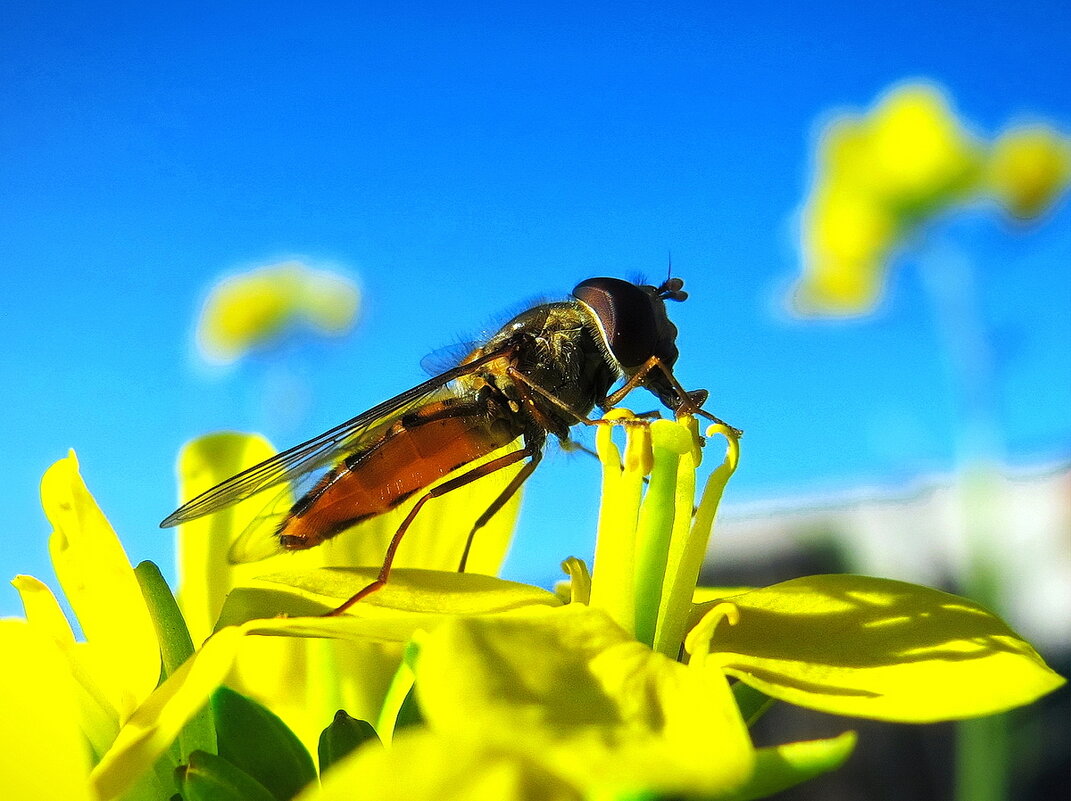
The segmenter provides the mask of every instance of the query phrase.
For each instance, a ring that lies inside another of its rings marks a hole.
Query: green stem
[[[967,558],[961,579],[964,594],[997,613],[1004,604],[998,563],[993,554],[994,538],[999,535],[1001,506],[996,484],[995,464],[1000,451],[999,427],[995,410],[991,350],[978,309],[973,273],[969,259],[952,247],[931,253],[922,269],[924,284],[931,298],[936,325],[947,355],[959,420],[958,431],[959,493]],[[1006,801],[1011,755],[1006,715],[961,722],[957,728],[956,753],[956,801]]]

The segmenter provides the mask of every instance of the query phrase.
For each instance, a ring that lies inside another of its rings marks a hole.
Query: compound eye
[[[589,279],[575,286],[572,295],[585,304],[595,313],[611,352],[626,371],[639,367],[652,356],[660,338],[659,324],[655,314],[651,295],[635,284],[619,279],[602,277]]]

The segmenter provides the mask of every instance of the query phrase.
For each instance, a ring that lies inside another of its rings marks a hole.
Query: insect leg
[[[681,400],[678,410],[691,414],[697,414],[741,434],[743,433],[701,408],[707,397],[707,390],[686,391],[675,377],[671,369],[664,364],[657,356],[652,356],[630,377],[620,389],[608,396],[600,405],[606,410],[616,405],[633,389],[642,385],[644,380],[653,369],[661,371]]]
[[[510,481],[510,482],[475,522],[468,536],[458,568],[458,572],[464,572],[476,532],[486,524],[513,496],[532,473],[542,458],[541,446],[526,443],[526,447],[516,453],[527,453],[531,458]]]
[[[540,386],[530,378],[515,368],[511,367],[507,371],[510,378],[514,380],[520,387],[525,387],[535,392],[545,399],[576,419],[577,423],[588,425],[598,425],[599,421],[593,420],[577,411],[547,390]],[[548,430],[553,430],[553,425],[547,424]],[[531,412],[538,414],[538,409],[530,409]]]
[[[376,579],[325,616],[337,616],[386,584],[395,555],[402,538],[422,507],[428,500],[445,494],[530,456],[536,454],[527,447],[500,456],[430,489],[420,497],[398,527],[387,548],[381,569]]]

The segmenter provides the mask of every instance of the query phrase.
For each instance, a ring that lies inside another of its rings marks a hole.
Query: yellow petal
[[[321,622],[342,619],[314,617],[261,622],[259,628],[243,627],[250,634],[278,635],[247,637],[226,680],[226,684],[255,699],[276,713],[312,753],[316,752],[320,734],[340,708],[362,720],[374,721],[380,712],[387,689],[401,659],[402,642],[386,642],[374,636],[378,631],[353,625],[353,618],[345,617],[348,624],[340,629],[321,626]]]
[[[178,602],[195,645],[203,642],[213,629],[226,596],[244,574],[263,572],[261,567],[234,566],[229,563],[228,555],[232,542],[248,527],[264,505],[265,497],[258,495],[244,502],[178,526],[177,537]],[[261,436],[230,432],[221,432],[198,438],[183,447],[178,458],[179,501],[186,502],[240,471],[272,456],[276,452],[269,442]]]
[[[673,534],[687,530],[691,516],[695,481],[693,455],[696,438],[688,426],[677,421],[657,420],[650,423],[649,434],[651,441],[652,464],[647,488],[641,508],[636,533],[635,596],[635,637],[647,645],[653,644],[662,597]],[[681,494],[685,496],[683,504],[678,503]],[[683,513],[682,519],[677,519],[678,511]]]
[[[845,575],[805,577],[730,597],[739,617],[735,625],[719,625],[714,633],[707,661],[770,696],[796,704],[837,714],[906,722],[926,722],[986,715],[1029,703],[1065,683],[1044,662],[1032,648],[997,618],[969,600],[904,582]]]
[[[588,797],[553,775],[527,756],[431,733],[423,730],[401,735],[388,750],[378,746],[362,748],[335,766],[325,775],[321,787],[308,787],[296,801],[351,801],[354,797],[354,787],[360,787],[363,796],[381,801],[553,801],[581,801]]]
[[[973,185],[980,173],[982,149],[955,115],[942,91],[932,85],[915,83],[897,87],[881,99],[868,118],[867,170],[860,173],[866,181],[865,187],[872,196],[881,199],[891,210],[913,217],[938,209]]]
[[[222,625],[253,621],[247,626],[253,633],[312,638],[302,641],[271,638],[250,642],[241,650],[236,671],[227,681],[270,707],[313,749],[320,733],[339,707],[362,719],[375,720],[400,658],[400,646],[422,629],[431,629],[454,615],[499,612],[535,605],[560,605],[558,597],[542,589],[477,574],[398,569],[384,588],[338,617],[300,617],[325,613],[373,580],[377,568],[321,569],[273,577],[283,585],[265,579],[233,591],[221,616]],[[273,617],[283,611],[290,616],[282,620],[255,620]],[[323,643],[324,636],[337,641]]]
[[[72,631],[56,599],[46,585],[31,576],[18,576],[13,582],[19,592],[29,625],[42,635],[51,640],[65,659],[66,668],[74,682],[76,705],[79,711],[79,724],[89,744],[94,758],[99,758],[112,743],[118,730],[119,720],[107,689],[101,686],[92,669],[92,662],[87,666],[87,644],[76,642]]]
[[[73,683],[64,658],[50,637],[24,622],[16,620],[0,620],[0,650],[5,656],[0,662],[0,798],[40,801],[90,801],[92,797],[87,780],[89,763],[86,745],[79,728]]]
[[[752,778],[743,789],[734,794],[734,799],[766,798],[783,790],[840,767],[853,751],[857,739],[854,732],[846,732],[836,737],[822,740],[795,742],[758,750],[755,768]]]
[[[645,790],[703,793],[723,792],[749,777],[754,753],[723,675],[695,670],[655,653],[630,638],[602,612],[576,605],[549,611],[450,621],[429,633],[422,642],[416,669],[421,708],[430,727],[460,740],[474,741],[524,755],[579,788],[607,793]]]
[[[47,636],[60,646],[73,646],[75,642],[73,631],[53,593],[43,582],[31,576],[19,575],[11,582],[19,594],[24,608],[27,620],[39,631]]]
[[[559,606],[562,602],[555,594],[538,587],[478,574],[399,568],[391,573],[391,580],[381,589],[349,608],[344,616],[386,620],[401,619],[403,615],[415,620],[422,616],[428,620],[444,616],[487,614],[534,607]],[[253,619],[289,615],[318,615],[330,611],[370,583],[378,573],[377,568],[320,568],[315,570],[262,576],[254,585],[236,589],[228,599],[220,620],[222,625],[231,625]],[[409,632],[399,631],[399,640],[408,640]]]
[[[795,290],[793,305],[796,311],[806,314],[858,315],[867,312],[878,302],[885,280],[886,262],[900,230],[899,223],[889,210],[853,187],[834,183],[815,191],[804,210],[802,224],[802,240],[804,275]]]
[[[292,262],[250,271],[224,279],[212,288],[204,304],[198,324],[198,340],[204,352],[221,360],[228,361],[242,355],[248,349],[277,335],[290,321],[295,312],[300,289],[300,267]]]
[[[637,529],[642,498],[644,476],[653,457],[647,455],[651,440],[643,427],[629,425],[627,421],[634,416],[629,410],[619,407],[606,414],[605,420],[622,421],[626,434],[626,459],[622,457],[612,437],[616,424],[600,425],[596,432],[596,449],[602,465],[602,490],[590,595],[591,606],[602,610],[627,631],[635,630],[635,596],[634,585],[636,561]]]
[[[82,481],[73,451],[67,458],[54,464],[43,477],[41,491],[45,512],[54,529],[49,544],[53,564],[62,587],[86,637],[95,676],[102,687],[106,687],[121,721],[156,687],[160,669],[159,647],[154,627],[132,568],[121,543]]]
[[[979,192],[983,173],[983,148],[954,114],[944,94],[936,87],[922,82],[898,86],[884,96],[868,115],[839,117],[827,126],[820,140],[812,189],[805,203],[801,223],[801,245],[804,274],[792,291],[791,308],[802,314],[860,315],[869,312],[879,302],[889,261],[903,238],[924,221]]]
[[[687,620],[692,608],[692,598],[701,568],[705,560],[712,530],[723,493],[739,462],[739,443],[737,433],[721,425],[708,427],[705,435],[709,438],[718,435],[725,437],[727,443],[725,456],[722,462],[709,476],[703,489],[699,504],[693,516],[692,511],[694,500],[694,473],[699,464],[696,453],[685,454],[682,459],[677,488],[677,517],[664,581],[663,596],[653,649],[663,654],[675,658],[685,635]]]
[[[318,269],[306,269],[301,282],[300,306],[305,319],[313,328],[326,335],[336,335],[344,333],[352,327],[357,319],[361,297],[356,284],[352,279],[333,271]]]

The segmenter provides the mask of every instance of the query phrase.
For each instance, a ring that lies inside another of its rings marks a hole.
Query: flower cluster
[[[1018,220],[1032,220],[1047,211],[1071,183],[1071,139],[1045,124],[1013,125],[988,144],[956,117],[943,93],[931,84],[905,84],[888,92],[867,115],[841,115],[826,126],[821,135],[812,187],[802,210],[801,235],[804,275],[793,291],[793,307],[800,312],[847,315],[865,313],[877,303],[891,254],[921,225],[936,216],[986,198],[994,198],[1007,213]]]
[[[734,431],[716,426],[704,433],[728,439],[727,453],[697,494],[697,472],[704,450],[694,420],[645,422],[618,411],[597,431],[597,447],[605,475],[594,570],[571,558],[563,565],[570,580],[555,592],[494,578],[508,539],[512,510],[469,562],[478,572],[459,574],[424,556],[423,541],[459,547],[484,496],[462,497],[409,536],[387,586],[338,617],[320,616],[374,576],[378,559],[351,550],[262,565],[256,578],[225,567],[221,553],[257,513],[246,504],[182,531],[179,605],[151,564],[131,568],[118,540],[83,485],[73,455],[48,471],[41,495],[55,530],[51,548],[61,583],[86,637],[78,643],[51,593],[35,578],[17,578],[27,618],[0,622],[0,641],[21,658],[4,662],[0,797],[62,799],[348,799],[356,793],[378,799],[630,799],[665,794],[714,799],[757,799],[835,768],[851,753],[855,735],[755,748],[747,728],[770,698],[828,712],[894,721],[924,722],[984,715],[1030,702],[1064,683],[1027,644],[997,618],[966,599],[905,583],[857,576],[816,576],[752,590],[696,590],[696,581],[723,490],[739,459]],[[232,468],[257,461],[267,446],[258,438],[222,434],[193,444],[182,458],[183,495],[190,496]],[[492,495],[498,490],[478,482],[467,491]],[[613,438],[622,427],[627,432],[623,453]]]

